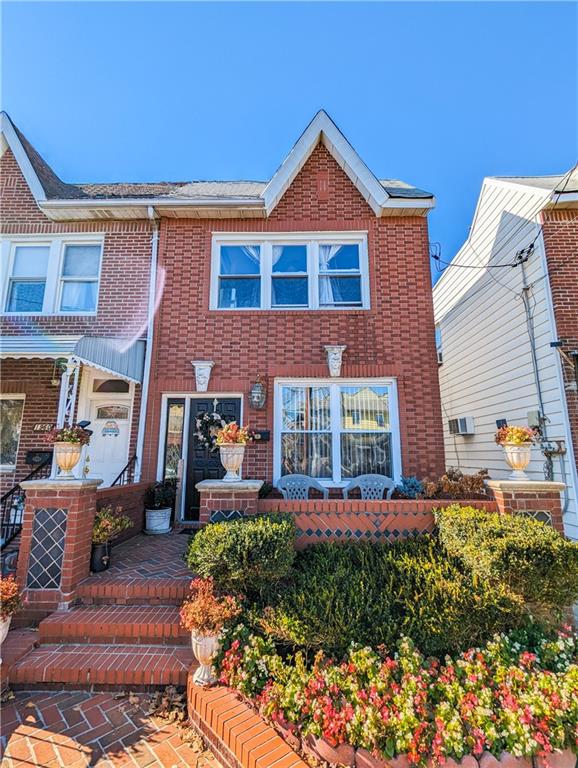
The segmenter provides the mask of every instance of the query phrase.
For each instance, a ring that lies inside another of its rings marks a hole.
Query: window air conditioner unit
[[[450,434],[455,435],[470,435],[474,434],[474,421],[473,417],[468,416],[448,420],[448,425]]]

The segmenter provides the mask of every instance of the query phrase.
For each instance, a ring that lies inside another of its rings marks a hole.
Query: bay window
[[[0,470],[15,470],[24,408],[24,395],[14,395],[10,394],[0,396]]]
[[[397,423],[397,406],[395,382],[371,380],[356,381],[332,380],[276,382],[275,465],[275,477],[291,474],[306,474],[328,484],[343,484],[362,474],[382,474],[397,480],[401,474],[399,434]]]
[[[17,314],[95,314],[97,305],[102,254],[102,236],[71,235],[30,238],[19,236],[2,241],[1,307],[4,313]]]
[[[365,233],[267,234],[258,235],[220,234],[213,237],[213,247],[211,283],[211,309],[239,310],[256,309],[368,309],[369,305],[367,242]]]

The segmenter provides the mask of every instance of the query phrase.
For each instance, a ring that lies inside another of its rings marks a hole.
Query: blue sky
[[[402,178],[435,193],[439,204],[430,218],[430,240],[441,242],[443,258],[451,258],[466,236],[484,175],[534,175],[565,172],[577,159],[577,4],[568,2],[338,3],[176,3],[4,2],[3,7],[2,106],[65,181],[163,180],[269,178],[316,111],[325,107],[377,176]]]

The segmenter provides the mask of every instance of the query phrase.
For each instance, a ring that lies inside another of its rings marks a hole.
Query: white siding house
[[[541,411],[545,419],[544,428],[548,441],[563,440],[567,453],[553,456],[553,479],[565,482],[567,487],[563,500],[565,529],[568,536],[578,539],[577,469],[574,458],[559,351],[549,345],[557,338],[539,216],[540,210],[552,202],[552,192],[561,177],[540,178],[485,178],[468,239],[459,251],[434,288],[434,310],[442,360],[439,371],[444,423],[446,464],[470,473],[486,467],[493,479],[506,478],[509,473],[502,456],[502,449],[493,442],[497,419],[506,419],[509,424],[527,424],[533,413]],[[536,446],[528,472],[531,479],[546,479],[545,457]],[[463,435],[450,434],[448,422],[451,418],[473,417],[473,434]],[[536,239],[535,246],[525,263],[512,267],[518,253]]]

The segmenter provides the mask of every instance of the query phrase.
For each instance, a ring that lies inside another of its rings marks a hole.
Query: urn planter
[[[519,444],[505,443],[503,445],[505,460],[509,467],[513,470],[508,479],[515,480],[529,480],[525,470],[531,461],[531,455],[532,443]]]
[[[8,633],[11,621],[11,615],[4,618],[0,618],[0,646],[4,641]],[[1,663],[1,657],[0,659],[0,665]]]
[[[237,482],[242,481],[239,472],[244,458],[245,450],[245,444],[236,444],[222,445],[219,447],[220,451],[220,459],[222,464],[226,471],[223,482]]]
[[[211,685],[217,682],[217,678],[213,670],[212,664],[220,646],[220,635],[199,635],[192,631],[191,636],[193,653],[200,664],[193,677],[193,682],[198,685],[205,686]]]
[[[90,570],[95,573],[104,571],[108,569],[110,565],[111,549],[111,542],[105,542],[107,543],[97,544],[93,543],[91,553]]]
[[[80,459],[83,446],[79,443],[63,442],[54,442],[54,450],[56,462],[60,470],[60,478],[74,479],[73,471]]]

